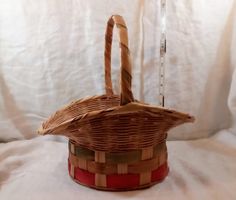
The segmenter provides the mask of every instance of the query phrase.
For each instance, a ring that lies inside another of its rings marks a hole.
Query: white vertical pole
[[[159,77],[159,104],[164,107],[165,103],[165,67],[165,63],[166,45],[166,0],[160,0],[161,2],[161,31],[160,48],[160,60]]]

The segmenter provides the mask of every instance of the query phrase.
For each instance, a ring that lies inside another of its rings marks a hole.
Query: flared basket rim
[[[69,119],[51,127],[49,126],[45,128],[44,125],[46,123],[56,114],[58,114],[62,113],[70,106],[74,104],[82,103],[89,100],[93,99],[102,98],[116,98],[119,96],[115,95],[98,95],[94,96],[80,99],[79,100],[75,100],[59,109],[46,120],[41,126],[38,130],[38,134],[43,135],[53,132],[54,129],[59,128],[65,126],[73,121],[81,120],[81,121],[89,119],[93,119],[100,116],[102,113],[104,117],[105,116],[120,115],[124,115],[132,113],[136,113],[145,112],[149,114],[151,116],[157,116],[157,115],[165,117],[175,117],[181,119],[185,122],[194,122],[195,118],[189,114],[177,111],[176,110],[164,107],[156,106],[136,101],[127,104],[122,106],[118,105],[107,109],[92,111],[85,114],[82,114],[75,117]]]

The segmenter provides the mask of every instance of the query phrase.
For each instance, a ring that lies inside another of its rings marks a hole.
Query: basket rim
[[[56,114],[60,114],[58,113],[62,112],[69,107],[75,104],[81,103],[92,99],[101,98],[116,98],[120,96],[116,95],[108,95],[104,94],[106,95],[98,95],[75,100],[64,106],[49,117],[41,126],[38,130],[38,134],[43,135],[51,133],[55,130],[57,129],[61,129],[66,126],[70,123],[75,121],[79,121],[83,122],[85,120],[90,120],[100,116],[100,115],[105,116],[124,115],[137,112],[138,113],[143,112],[147,113],[151,116],[155,116],[176,117],[183,120],[185,122],[194,122],[195,118],[192,116],[186,113],[180,112],[173,109],[165,108],[167,107],[154,106],[149,104],[143,103],[137,101],[135,102],[131,102],[127,104],[122,106],[118,105],[111,108],[101,110],[91,111],[87,113],[76,116],[78,117],[71,118],[63,122],[56,125],[50,127],[44,128],[44,124],[50,121],[50,119]]]

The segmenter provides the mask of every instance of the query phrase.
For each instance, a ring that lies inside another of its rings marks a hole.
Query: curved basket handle
[[[134,100],[131,88],[132,75],[131,74],[131,65],[128,44],[128,37],[127,28],[123,18],[121,16],[117,15],[112,15],[114,16],[111,16],[107,23],[106,33],[105,38],[105,50],[104,54],[105,70],[105,82],[106,94],[109,95],[113,95],[112,83],[111,76],[111,53],[112,41],[114,24],[115,24],[119,31],[119,37],[121,52],[120,57],[121,55],[121,96],[120,105],[124,105],[128,103],[133,102]]]

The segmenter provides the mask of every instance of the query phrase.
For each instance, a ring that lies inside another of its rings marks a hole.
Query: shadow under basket
[[[69,152],[68,165],[69,173],[73,180],[83,185],[97,189],[113,191],[141,189],[151,186],[163,180],[167,175],[169,170],[167,160],[167,153],[166,140],[168,130],[181,124],[194,121],[194,117],[187,114],[161,107],[153,106],[140,102],[134,99],[131,88],[131,65],[129,56],[127,28],[122,17],[118,15],[114,15],[108,21],[105,40],[105,84],[106,94],[92,97],[75,101],[59,110],[43,123],[39,130],[39,134],[44,135],[50,134],[55,135],[62,135],[69,138]],[[121,53],[121,96],[113,94],[111,78],[111,53],[112,35],[114,24],[118,28],[119,34]]]

